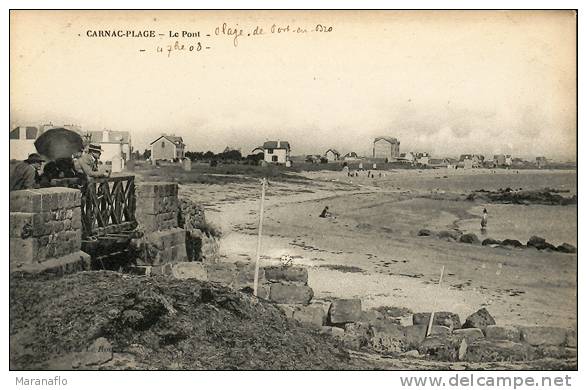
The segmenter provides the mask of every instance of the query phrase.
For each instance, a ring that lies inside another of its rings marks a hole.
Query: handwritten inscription
[[[172,53],[199,53],[210,49],[224,38],[229,39],[235,49],[243,39],[257,39],[264,36],[288,36],[330,33],[334,32],[334,27],[328,24],[320,23],[308,26],[273,23],[266,25],[242,26],[237,23],[224,22],[214,27],[211,31],[202,31],[198,29],[186,29],[168,30],[164,32],[149,29],[129,30],[108,29],[100,30],[85,29],[83,36],[91,39],[102,38],[141,38],[145,40],[160,40],[170,39],[171,42],[161,42],[150,48],[146,47],[139,48],[138,52],[153,52],[171,57]],[[81,32],[78,36],[82,36]]]

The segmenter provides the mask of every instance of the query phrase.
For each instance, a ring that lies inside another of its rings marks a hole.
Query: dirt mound
[[[69,369],[79,367],[79,355],[86,352],[98,338],[105,338],[112,348],[113,358],[108,369],[265,369],[269,370],[346,369],[361,369],[335,339],[286,318],[279,308],[269,303],[212,283],[169,279],[162,277],[145,278],[104,271],[80,273],[59,278],[47,276],[10,276],[10,369]]]

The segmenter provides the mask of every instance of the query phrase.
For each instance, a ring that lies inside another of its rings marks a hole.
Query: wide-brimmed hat
[[[97,152],[102,153],[102,149],[101,145],[97,144],[95,144],[91,143],[90,145],[89,143],[88,149],[89,151],[93,151]]]
[[[42,158],[38,153],[31,153],[26,160],[24,160],[25,162],[32,163],[41,163],[45,161]]]

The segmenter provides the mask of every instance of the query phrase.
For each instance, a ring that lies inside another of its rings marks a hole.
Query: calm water
[[[577,246],[577,206],[556,206],[534,205],[488,204],[474,207],[469,211],[479,218],[462,220],[458,224],[459,228],[466,232],[475,233],[482,239],[489,237],[500,240],[508,238],[518,240],[525,244],[532,235],[541,236],[554,245],[558,245],[564,242]],[[480,223],[483,207],[488,209],[488,223],[485,235],[481,234]]]

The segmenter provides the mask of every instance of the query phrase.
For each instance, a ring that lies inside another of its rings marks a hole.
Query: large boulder
[[[565,242],[557,247],[556,248],[557,251],[565,253],[576,253],[577,251],[576,247],[572,245]]]
[[[307,305],[313,297],[313,290],[307,286],[303,286],[287,284],[273,283],[270,287],[269,299],[274,303],[293,304],[302,304]]]
[[[459,236],[459,233],[455,231],[448,231],[445,230],[438,232],[437,237],[440,239],[442,239],[450,241],[454,241],[458,240]]]
[[[343,324],[351,322],[358,322],[361,318],[362,310],[361,299],[336,299],[332,301],[328,314],[328,322],[331,324]]]
[[[544,238],[537,236],[533,236],[528,240],[527,245],[529,247],[533,247],[539,250],[547,249],[549,247],[548,244]]]
[[[483,331],[490,325],[495,325],[496,323],[494,319],[490,314],[486,308],[481,308],[476,312],[470,315],[465,321],[462,327],[465,328],[478,328]]]
[[[404,333],[404,341],[406,350],[417,349],[421,343],[426,339],[427,325],[411,325],[403,327]]]
[[[502,243],[501,241],[490,238],[487,238],[483,240],[481,244],[484,246],[494,245],[498,245]]]
[[[461,329],[457,329],[453,331],[453,335],[463,338],[469,343],[474,340],[485,338],[482,330],[478,328],[463,328]]]
[[[343,342],[347,348],[357,350],[368,345],[370,338],[370,328],[369,324],[360,322],[355,322],[351,323],[346,323],[344,326],[344,331]]]
[[[503,246],[516,247],[522,247],[523,245],[520,241],[513,239],[506,239],[501,242],[502,247]]]
[[[448,327],[452,331],[453,329],[457,329],[461,328],[461,323],[458,314],[450,312],[441,311],[439,312],[435,312],[434,317],[433,325],[440,325]],[[430,320],[431,312],[425,312],[421,313],[413,313],[413,325],[423,325],[427,326]]]
[[[293,319],[303,323],[309,325],[320,327],[324,325],[324,310],[321,306],[315,305],[310,305],[306,306],[301,306],[296,309],[293,313]]]
[[[266,280],[274,282],[297,282],[307,284],[308,278],[308,273],[307,269],[303,267],[281,266],[269,266],[264,268],[264,273]]]
[[[480,242],[479,238],[473,233],[466,233],[468,234],[464,234],[459,238],[459,242],[471,244],[479,244]]]
[[[371,326],[370,338],[369,343],[374,350],[381,353],[392,354],[396,354],[400,353],[404,350],[405,342],[405,335],[403,327],[389,320],[385,320],[378,323],[378,324]]]

